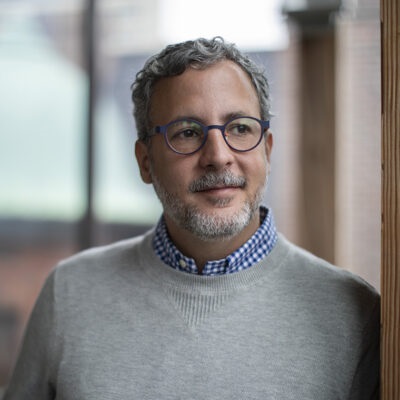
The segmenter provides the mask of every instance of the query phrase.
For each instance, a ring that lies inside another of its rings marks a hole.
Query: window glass
[[[83,215],[85,206],[85,141],[87,121],[88,81],[84,66],[83,13],[87,2],[76,0],[2,0],[0,4],[0,84],[3,92],[0,107],[0,217],[45,219],[75,221]],[[252,0],[251,10],[258,9],[266,18],[276,34],[260,38],[257,22],[258,14],[242,10],[242,21],[246,34],[240,33],[229,24],[220,24],[216,30],[215,17],[225,15],[227,19],[239,20],[227,1],[220,2],[226,11],[203,16],[202,24],[180,24],[179,20],[189,21],[195,11],[184,2],[176,0],[122,0],[114,1],[100,0],[95,2],[96,16],[95,126],[94,211],[97,219],[103,222],[153,223],[160,214],[161,208],[150,187],[141,182],[134,155],[135,130],[130,97],[130,86],[137,72],[149,55],[161,49],[167,42],[183,40],[191,37],[221,35],[245,48],[276,48],[283,45],[285,35],[279,29],[279,0],[269,3]]]
[[[79,9],[63,9],[61,0],[59,9],[48,8],[44,2],[33,7],[33,2],[25,1],[0,3],[0,85],[2,93],[0,103],[0,216],[70,220],[79,218],[83,209],[82,154],[82,142],[84,135],[85,124],[87,79],[78,61],[81,49],[66,34],[68,29],[72,29],[71,22],[79,18]]]

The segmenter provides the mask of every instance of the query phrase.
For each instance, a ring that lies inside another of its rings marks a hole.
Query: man
[[[271,211],[260,204],[269,173],[273,140],[269,128],[270,113],[267,80],[252,62],[232,45],[219,38],[201,39],[170,46],[147,62],[131,89],[139,138],[134,149],[143,181],[153,185],[165,211],[155,229],[140,237],[84,252],[61,263],[49,277],[34,309],[6,400],[17,399],[280,399],[378,399],[379,351],[379,297],[373,289],[360,279],[334,267],[291,244],[276,231]]]

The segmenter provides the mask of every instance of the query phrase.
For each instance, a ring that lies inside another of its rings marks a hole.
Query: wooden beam
[[[381,243],[382,247],[381,285],[382,299],[381,308],[382,312],[381,363],[381,399],[386,400],[400,400],[400,183],[400,64],[400,6],[398,0],[381,0],[382,86],[382,239]]]

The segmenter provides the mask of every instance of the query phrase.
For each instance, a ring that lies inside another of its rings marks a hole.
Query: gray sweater
[[[261,262],[247,270],[229,275],[206,277],[179,272],[163,264],[153,252],[151,242],[153,231],[143,236],[81,253],[61,263],[48,278],[35,307],[28,325],[24,342],[5,400],[68,400],[227,399],[328,400],[351,399],[365,400],[378,398],[379,352],[379,296],[370,286],[360,279],[321,260],[296,247],[280,236],[272,253]]]

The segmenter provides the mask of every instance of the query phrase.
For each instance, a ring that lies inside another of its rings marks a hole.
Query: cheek
[[[259,182],[264,181],[268,173],[269,169],[269,163],[265,154],[266,153],[258,153],[253,156],[250,161],[246,163],[245,173],[250,180],[255,182]]]
[[[179,163],[174,162],[165,160],[165,162],[158,159],[153,165],[153,173],[157,178],[163,186],[173,193],[179,193],[186,192],[189,185],[192,179],[190,172],[188,167]]]

